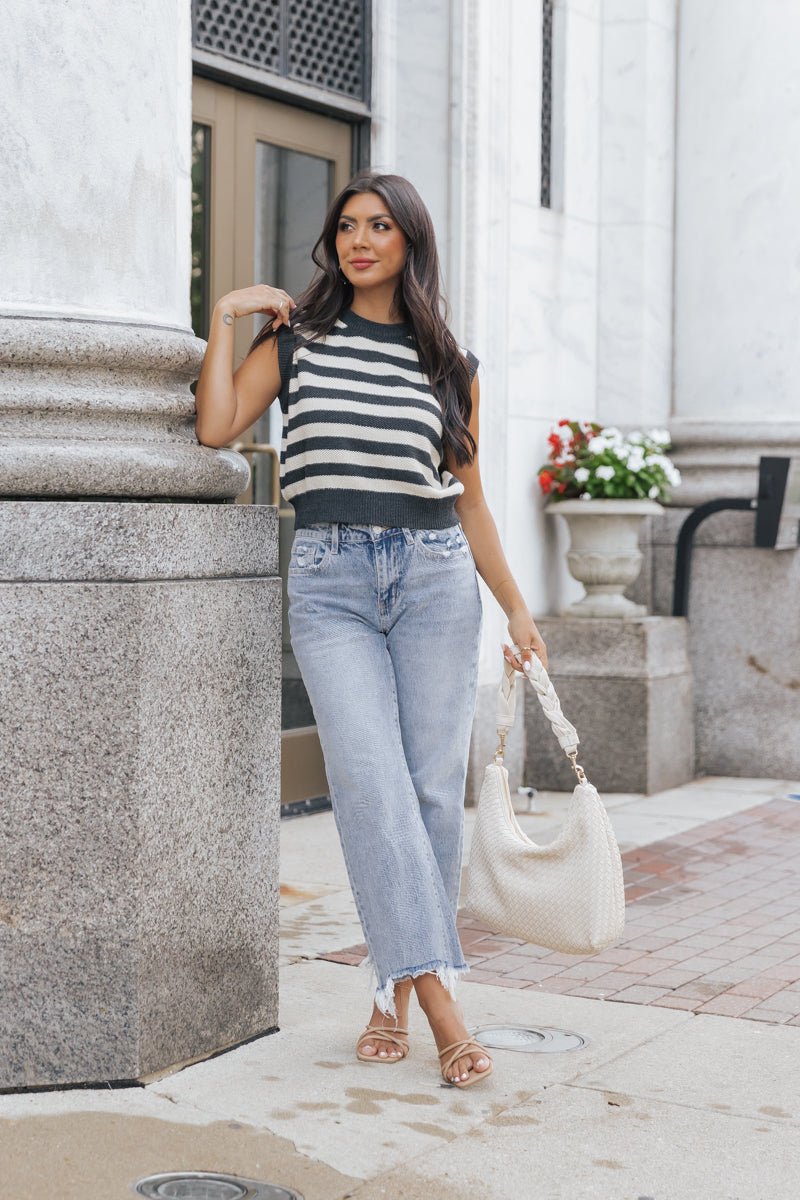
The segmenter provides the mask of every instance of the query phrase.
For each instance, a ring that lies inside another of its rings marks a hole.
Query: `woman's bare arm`
[[[247,429],[263,414],[279,393],[281,385],[276,338],[268,339],[247,356],[234,374],[233,367],[235,319],[266,311],[274,316],[271,328],[276,329],[282,324],[289,325],[289,313],[295,302],[284,291],[263,285],[226,294],[215,306],[212,316],[207,347],[195,393],[196,417],[196,435],[200,443],[217,448],[225,446]]]
[[[494,520],[483,492],[477,449],[472,464],[460,466],[451,462],[449,453],[445,454],[445,467],[464,484],[464,492],[456,499],[455,508],[470,546],[478,572],[490,589],[508,618],[508,630],[513,642],[522,647],[530,647],[547,668],[547,654],[546,647],[508,564]],[[479,419],[480,389],[477,373],[471,386],[472,408],[469,430],[479,447]],[[521,652],[518,658],[508,647],[504,647],[504,656],[519,670],[523,669],[523,662],[531,657],[531,652]]]

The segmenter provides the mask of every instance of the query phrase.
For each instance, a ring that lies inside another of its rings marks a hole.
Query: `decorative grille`
[[[193,39],[195,46],[241,60],[274,72],[281,72],[281,0],[193,0]]]
[[[196,48],[212,51],[285,77],[300,81],[356,99],[366,99],[366,84],[369,0],[193,0],[193,41]]]
[[[552,123],[552,47],[553,25],[553,0],[542,0],[542,88],[541,111],[541,139],[540,202],[543,207],[551,207],[551,145]]]

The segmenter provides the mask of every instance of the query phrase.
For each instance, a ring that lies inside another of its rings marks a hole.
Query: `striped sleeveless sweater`
[[[387,324],[370,321],[345,308],[327,336],[307,346],[299,345],[296,333],[282,325],[277,338],[282,388],[279,396],[283,419],[280,465],[281,495],[294,506],[296,528],[317,522],[338,522],[419,528],[445,528],[458,522],[454,500],[464,491],[463,484],[442,466],[442,411],[420,364],[410,323]],[[470,365],[470,378],[474,377],[479,361],[469,350],[461,348]]]

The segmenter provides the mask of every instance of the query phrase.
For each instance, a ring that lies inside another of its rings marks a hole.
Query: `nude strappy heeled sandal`
[[[385,1065],[396,1063],[403,1060],[409,1053],[409,1043],[398,1035],[408,1035],[408,1029],[390,1028],[379,1026],[368,1026],[356,1041],[356,1052],[358,1060],[368,1062],[377,1062]],[[401,1048],[403,1054],[393,1057],[387,1055],[382,1057],[377,1053],[370,1055],[362,1054],[360,1047],[365,1040],[380,1040],[391,1042]]]
[[[451,1052],[445,1063],[441,1065],[442,1076],[446,1083],[459,1088],[467,1087],[491,1075],[493,1068],[493,1061],[486,1051],[485,1047],[473,1039],[463,1039],[448,1045],[437,1053],[441,1063],[442,1056]],[[474,1066],[470,1071],[467,1080],[451,1080],[447,1073],[454,1062],[467,1053],[472,1053],[473,1049],[479,1051],[481,1057],[488,1059],[490,1065],[485,1069],[479,1072]]]

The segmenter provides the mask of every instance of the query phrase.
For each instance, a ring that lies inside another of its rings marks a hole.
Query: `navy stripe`
[[[367,440],[361,440],[344,436],[323,435],[310,437],[290,444],[292,455],[303,454],[310,451],[328,449],[336,451],[354,452],[414,459],[424,466],[432,467],[431,455],[426,450],[407,445]],[[361,470],[366,472],[371,470],[370,466],[362,465]]]
[[[387,353],[383,353],[379,350],[367,350],[348,344],[337,337],[334,342],[322,343],[311,343],[307,351],[333,358],[340,357],[346,357],[355,359],[367,365],[374,363],[421,373],[422,369],[419,363],[418,357],[404,357],[391,354],[391,346],[387,344]]]
[[[343,400],[384,406],[396,409],[397,407],[422,409],[441,420],[441,410],[436,403],[417,396],[404,395],[399,389],[396,394],[388,396],[358,392],[330,386],[317,386],[309,382],[303,382],[297,391],[292,394],[292,405],[303,399],[317,399],[322,401]]]
[[[426,437],[437,450],[441,451],[441,436],[426,423],[403,417],[375,417],[354,413],[331,410],[312,410],[301,414],[294,414],[289,418],[287,433],[308,425],[319,424],[352,425],[353,427],[379,431],[383,429],[414,433]]]
[[[368,388],[379,385],[407,390],[411,389],[423,398],[431,399],[431,389],[422,381],[417,383],[395,374],[372,372],[366,370],[362,372],[346,367],[337,367],[334,362],[322,364],[307,362],[303,365],[305,375],[344,381],[353,384],[363,384]],[[408,366],[409,374],[413,370],[413,366]]]
[[[300,479],[314,475],[336,476],[365,479],[383,479],[420,485],[431,487],[431,479],[418,472],[387,468],[373,467],[366,468],[351,464],[331,462],[329,463],[307,464],[300,468],[288,472],[284,479],[284,486],[289,486]]]

